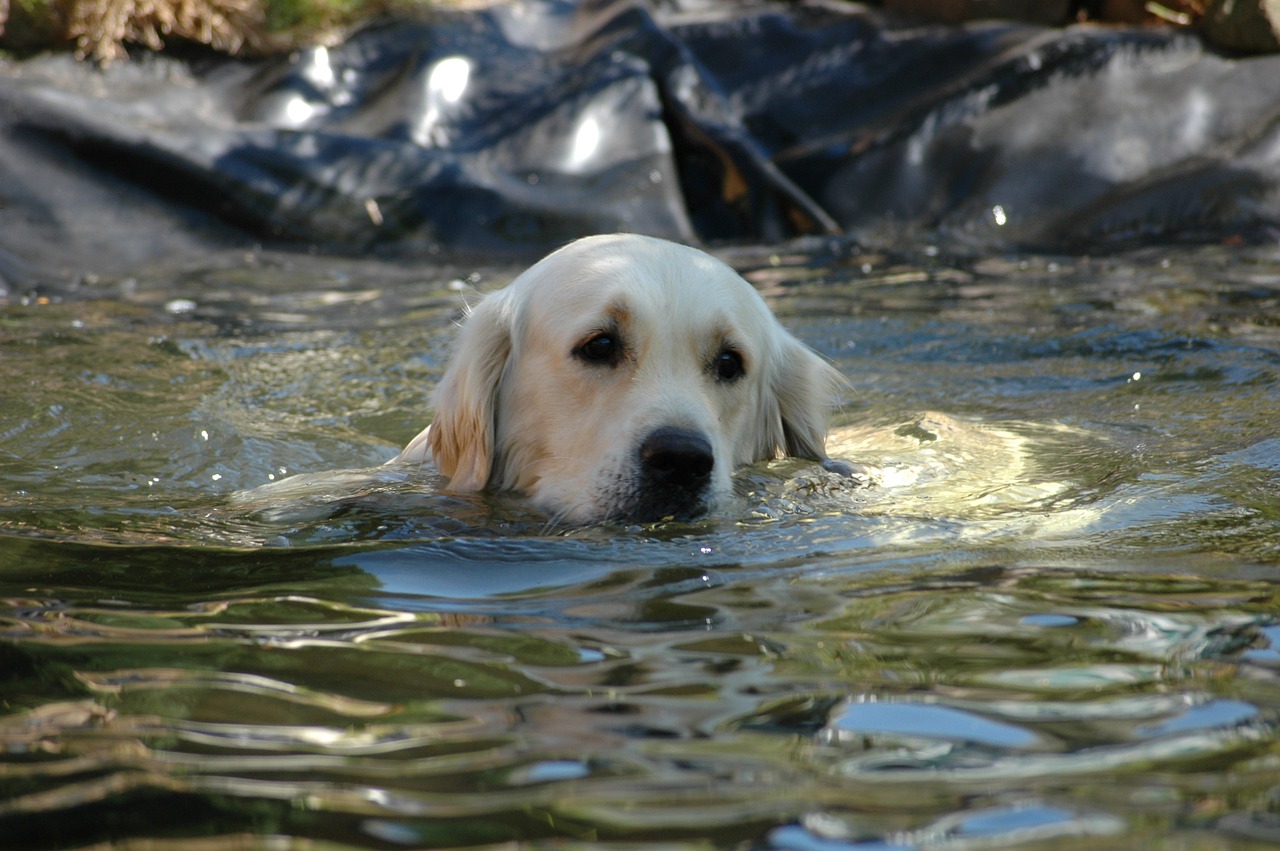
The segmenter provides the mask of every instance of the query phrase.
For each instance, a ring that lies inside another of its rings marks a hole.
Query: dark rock
[[[1202,28],[1207,40],[1214,45],[1227,50],[1254,53],[1268,53],[1280,50],[1280,0],[1212,0],[1202,22]]]
[[[1059,25],[1067,22],[1072,4],[1067,0],[884,0],[883,7],[890,12],[936,21],[952,23],[991,19],[1002,19],[1050,25]]]

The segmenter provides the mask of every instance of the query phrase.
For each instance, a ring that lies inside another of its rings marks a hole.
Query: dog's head
[[[730,268],[700,251],[661,240],[629,234],[582,239],[542,259],[503,290],[486,297],[466,319],[451,363],[434,397],[436,417],[424,436],[435,464],[455,491],[474,491],[489,487],[523,492],[552,517],[578,523],[614,518],[645,520],[698,515],[731,493],[730,472],[738,466],[784,454],[822,460],[827,420],[840,376],[833,368],[784,330],[755,290]]]

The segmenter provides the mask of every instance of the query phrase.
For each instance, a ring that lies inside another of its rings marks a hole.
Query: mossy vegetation
[[[286,51],[302,43],[331,38],[352,25],[389,10],[436,5],[480,5],[504,0],[0,0],[0,50],[21,54],[51,49],[73,49],[80,57],[106,62],[125,58],[127,45],[157,50],[182,42],[197,43],[228,54],[260,54]],[[1096,20],[1131,23],[1157,21],[1192,27],[1199,21],[1209,0],[1095,0],[1071,4],[1075,20]],[[938,0],[938,8],[956,6],[952,0]]]
[[[288,50],[300,43],[327,38],[358,22],[394,8],[456,4],[456,0],[0,0],[0,49],[19,54],[51,49],[72,49],[81,57],[105,63],[125,58],[127,45],[156,51],[181,42],[196,43],[229,54],[263,54]]]
[[[140,44],[152,50],[161,50],[169,38],[184,39],[204,44],[221,51],[235,53],[244,49],[265,47],[268,37],[264,7],[256,0],[100,0],[93,2],[76,1],[69,4],[67,35],[75,41],[77,53],[103,61],[124,58],[124,43]]]
[[[55,43],[65,38],[66,23],[62,11],[62,4],[54,0],[0,0],[0,46],[10,50],[22,52],[33,50]]]

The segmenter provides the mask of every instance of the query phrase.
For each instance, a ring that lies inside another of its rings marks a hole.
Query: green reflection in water
[[[461,301],[456,279],[497,287],[513,270],[432,271],[315,261],[168,275],[0,309],[0,837],[28,849],[129,842],[196,848],[270,845],[276,836],[336,847],[449,847],[516,842],[802,847],[956,844],[972,847],[1273,847],[1277,828],[1277,515],[1280,259],[1267,251],[1200,251],[1103,259],[897,258],[829,252],[790,256],[738,251],[733,257],[794,330],[837,363],[853,384],[839,422],[880,484],[859,488],[792,461],[742,470],[732,510],[693,524],[555,529],[514,499],[443,497],[418,483],[381,482],[305,518],[232,506],[228,494],[291,472],[376,466],[423,424]]]

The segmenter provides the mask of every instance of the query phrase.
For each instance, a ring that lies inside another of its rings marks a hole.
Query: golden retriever
[[[297,475],[233,495],[232,502],[274,521],[300,522],[330,515],[347,503],[384,488],[422,481],[455,492],[505,491],[522,495],[549,517],[550,525],[694,518],[730,503],[735,469],[783,455],[818,461],[823,469],[791,471],[799,484],[814,483],[813,495],[835,495],[830,507],[855,509],[861,514],[991,520],[1060,498],[1069,485],[1038,469],[1035,449],[1052,454],[1083,436],[1058,425],[972,423],[932,411],[911,418],[846,425],[828,437],[829,415],[847,383],[834,368],[785,330],[756,291],[729,267],[699,250],[634,234],[582,238],[542,259],[506,287],[483,298],[464,320],[450,363],[433,396],[435,418],[396,457],[381,467]],[[856,463],[828,458],[827,449],[860,460]],[[913,520],[906,537],[920,534]]]
[[[835,369],[785,330],[752,286],[728,266],[697,249],[634,234],[583,238],[545,257],[504,288],[485,297],[465,319],[449,366],[434,395],[435,418],[390,464],[433,464],[456,493],[492,489],[522,493],[555,521],[586,523],[616,519],[647,521],[704,514],[731,495],[733,469],[782,454],[818,461],[844,473],[839,462],[828,462],[824,449],[829,415],[843,380]]]

